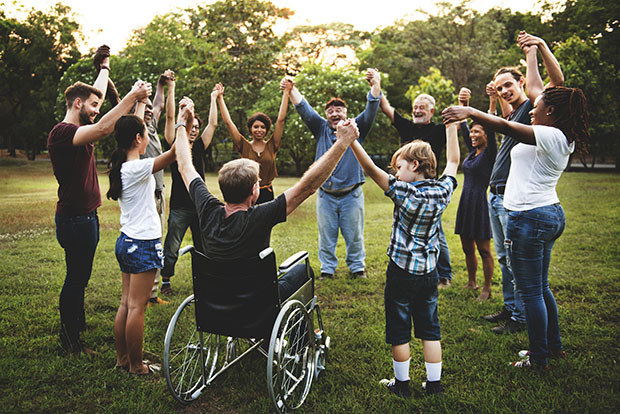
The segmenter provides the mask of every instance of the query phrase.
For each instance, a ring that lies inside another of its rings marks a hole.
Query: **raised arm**
[[[394,109],[390,104],[385,95],[384,94],[381,98],[380,103],[380,107],[383,113],[389,118],[392,123],[394,122]]]
[[[287,204],[287,216],[293,211],[306,199],[317,190],[322,183],[329,177],[351,143],[359,137],[359,132],[354,120],[349,119],[338,124],[336,133],[338,138],[326,153],[325,153],[314,163],[310,167],[302,177],[295,185],[284,192]]]
[[[445,125],[446,131],[446,155],[447,161],[446,166],[444,170],[443,175],[448,175],[454,177],[456,177],[457,172],[460,159],[460,153],[457,134],[457,127],[456,123],[451,123]]]
[[[232,120],[224,100],[224,96],[223,91],[218,96],[218,102],[222,118],[227,128],[235,146],[238,146],[241,141],[243,137],[236,126]]]
[[[370,92],[374,98],[378,98],[381,94],[381,87],[380,83],[381,77],[378,69],[374,68],[367,68],[366,79],[369,83],[371,87]]]
[[[153,101],[153,118],[158,124],[161,113],[164,108],[164,87],[168,78],[174,79],[174,72],[168,69],[159,77],[157,84],[155,95]]]
[[[168,166],[175,161],[175,152],[176,148],[175,144],[172,144],[172,147],[154,159],[153,170],[152,172],[154,173],[163,169]]]
[[[529,34],[522,30],[518,37],[518,44],[523,49],[526,56],[527,68],[526,81],[528,96],[533,102],[542,92],[544,88],[544,84],[538,70],[537,63],[537,57],[536,52],[540,51],[544,66],[550,79],[549,86],[560,86],[564,84],[564,77],[559,63],[544,40],[538,37]]]
[[[290,78],[285,78],[286,80],[284,89],[282,89],[282,81],[281,83],[282,97],[277,120],[276,121],[272,138],[274,140],[274,144],[276,151],[280,148],[285,122],[288,107],[289,95],[291,90],[294,86],[294,81]]]
[[[389,186],[389,175],[379,167],[377,167],[358,141],[354,141],[351,145],[351,148],[355,156],[366,174],[385,192]]]
[[[107,92],[110,68],[110,48],[106,45],[102,45],[97,49],[93,58],[93,63],[98,74],[93,86],[102,92],[102,96],[105,97]],[[103,103],[103,100],[100,100],[96,109],[100,109]]]
[[[173,144],[175,136],[175,86],[176,84],[174,74],[172,76],[165,79],[168,90],[168,94],[166,100],[165,108],[166,116],[165,121],[164,136],[168,144],[171,145]]]
[[[117,120],[123,115],[127,114],[131,109],[137,100],[145,100],[151,93],[151,85],[141,81],[136,83],[130,92],[120,101],[118,105],[104,115],[99,122],[95,124],[82,126],[78,128],[74,137],[73,142],[73,146],[80,146],[95,142],[108,135],[114,130],[114,126]]]
[[[287,76],[282,79],[280,85],[280,89],[283,90],[289,88],[289,95],[291,102],[295,105],[299,104],[302,101],[303,97],[302,95],[296,87],[294,81],[292,77]]]
[[[200,177],[193,165],[191,151],[189,143],[188,134],[185,125],[192,125],[194,116],[193,114],[194,108],[193,102],[188,98],[184,97],[179,104],[179,112],[177,122],[179,125],[176,129],[176,137],[175,141],[176,151],[176,158],[178,165],[178,169],[183,179],[187,190],[189,191],[189,186],[194,179]]]
[[[218,119],[217,112],[217,102],[218,96],[222,93],[224,89],[221,83],[217,83],[214,87],[211,94],[211,100],[208,121],[206,128],[203,131],[201,136],[205,150],[209,146],[212,140],[215,130],[217,126]]]
[[[529,125],[508,121],[502,118],[489,114],[480,111],[470,107],[452,106],[442,110],[443,124],[447,124],[468,118],[468,117],[478,122],[489,130],[502,133],[511,137],[520,142],[532,145],[536,144],[533,128]]]

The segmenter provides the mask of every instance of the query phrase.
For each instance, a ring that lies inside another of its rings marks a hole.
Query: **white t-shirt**
[[[563,132],[559,129],[550,126],[534,125],[533,128],[536,141],[536,145],[518,144],[511,150],[511,166],[506,186],[503,205],[506,209],[516,211],[523,211],[554,204],[559,202],[556,190],[556,185],[568,162],[569,156],[574,150],[574,142],[569,145]]]
[[[132,238],[140,240],[152,240],[162,237],[160,220],[157,212],[154,195],[155,189],[155,181],[152,170],[154,162],[153,158],[128,161],[121,166],[122,193],[118,200],[121,211],[120,221],[121,225],[121,232]]]

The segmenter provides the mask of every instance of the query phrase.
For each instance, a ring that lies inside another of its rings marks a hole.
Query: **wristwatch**
[[[177,128],[183,126],[181,127],[186,127],[186,126],[185,122],[179,122],[175,124],[175,128],[174,128],[176,132],[176,130]]]

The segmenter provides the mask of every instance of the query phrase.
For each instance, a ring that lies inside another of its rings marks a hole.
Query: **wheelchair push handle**
[[[194,246],[193,245],[189,245],[184,247],[179,250],[179,256],[181,256],[185,254],[194,250],[195,250]]]

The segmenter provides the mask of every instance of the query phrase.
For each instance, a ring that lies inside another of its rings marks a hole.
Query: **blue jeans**
[[[512,271],[508,262],[507,252],[505,244],[508,215],[503,205],[504,196],[491,193],[488,204],[490,219],[490,223],[497,257],[502,274],[502,288],[505,308],[512,313],[512,319],[521,323],[525,323],[525,314],[523,302],[517,290]]]
[[[530,359],[533,363],[546,365],[549,354],[549,349],[560,352],[562,345],[559,330],[559,326],[557,305],[548,283],[548,272],[551,255],[551,251],[556,239],[562,234],[565,226],[565,215],[560,203],[524,211],[509,211],[506,238],[509,259],[515,278],[518,289],[524,302],[530,348]]]
[[[321,263],[321,272],[333,274],[337,268],[338,260],[335,254],[339,229],[342,233],[346,246],[346,262],[351,272],[357,272],[365,269],[365,252],[363,235],[364,223],[364,197],[361,185],[349,193],[338,198],[319,189],[316,208],[319,234],[319,259]]]
[[[62,345],[78,346],[80,332],[86,329],[84,306],[84,292],[91,275],[94,256],[99,239],[99,223],[96,211],[88,214],[75,216],[69,216],[55,215],[56,235],[58,242],[65,251],[66,273],[65,279],[59,298],[60,319],[64,336],[63,342],[70,341]]]
[[[176,263],[178,259],[178,252],[188,227],[191,229],[193,245],[197,250],[202,252],[201,240],[198,216],[195,210],[185,209],[170,209],[168,220],[168,228],[164,244],[164,266],[161,272],[162,277],[168,278],[174,275]]]
[[[278,279],[278,286],[280,299],[282,303],[287,299],[309,280],[307,276],[314,277],[313,269],[311,267],[306,271],[306,262],[301,262],[287,272]]]
[[[439,279],[445,279],[452,280],[452,272],[450,260],[450,255],[448,246],[447,241],[443,227],[441,217],[439,221],[438,234],[440,250],[439,255],[437,262],[436,269],[439,275]]]

